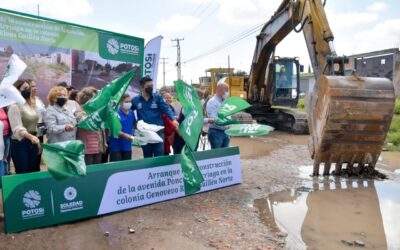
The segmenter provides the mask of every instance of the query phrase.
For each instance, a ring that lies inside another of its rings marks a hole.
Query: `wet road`
[[[351,243],[358,241],[365,244],[365,249],[400,249],[400,222],[399,218],[400,176],[397,158],[398,153],[384,153],[378,164],[381,171],[388,175],[389,179],[384,181],[372,181],[352,179],[318,178],[310,178],[312,162],[309,156],[307,146],[307,136],[295,136],[284,133],[275,132],[265,137],[232,139],[232,145],[240,146],[243,184],[210,192],[147,206],[97,218],[47,228],[31,230],[14,234],[0,233],[0,249],[238,249],[352,249],[356,246],[347,246],[342,240]],[[135,228],[135,233],[129,233],[129,228]],[[3,231],[3,224],[0,220],[0,230]],[[135,155],[140,158],[140,152],[136,151]],[[104,232],[109,232],[109,237],[104,236]]]

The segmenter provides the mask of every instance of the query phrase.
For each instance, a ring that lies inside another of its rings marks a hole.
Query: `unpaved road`
[[[279,202],[287,201],[287,197],[294,197],[287,194],[288,190],[296,190],[304,185],[305,176],[301,177],[299,166],[311,166],[312,162],[307,149],[307,136],[294,136],[279,132],[275,132],[265,137],[233,139],[232,144],[240,147],[243,179],[242,184],[218,190],[121,212],[110,215],[52,227],[27,231],[14,234],[0,234],[0,249],[160,249],[274,249],[293,248],[285,244],[286,234],[281,232],[282,225],[276,221],[278,215],[268,212],[272,202],[279,213]],[[312,228],[305,229],[302,235],[310,249],[321,249],[317,243],[311,244],[306,239],[315,240],[312,236]],[[311,173],[311,168],[303,167],[303,171]],[[135,233],[128,233],[130,227],[135,229]],[[0,230],[4,232],[2,222],[0,222]],[[109,237],[104,236],[104,232],[109,232]],[[292,236],[290,230],[284,230],[290,234],[288,238]],[[296,216],[295,210],[291,216]],[[390,162],[384,164],[389,166]]]

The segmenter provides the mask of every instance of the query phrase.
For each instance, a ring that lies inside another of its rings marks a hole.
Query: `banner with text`
[[[140,38],[111,32],[31,15],[23,13],[0,9],[0,75],[4,74],[8,60],[12,54],[17,54],[27,64],[27,68],[21,77],[31,79],[37,83],[39,97],[47,103],[47,95],[50,89],[58,83],[64,82],[78,89],[88,86],[92,86],[98,89],[102,88],[107,84],[124,73],[136,67],[138,71],[135,81],[129,88],[130,92],[138,92],[144,56],[144,40]]]
[[[85,177],[72,177],[61,180],[56,180],[46,171],[27,174],[22,174],[2,177],[3,187],[2,191],[5,226],[5,230],[9,233],[68,222],[81,219],[128,209],[185,196],[184,184],[179,155],[144,159],[94,165],[89,166]],[[197,162],[204,179],[199,192],[207,191],[241,183],[241,173],[239,148],[235,147],[210,151],[194,152]]]
[[[162,36],[157,36],[149,41],[146,45],[144,49],[143,76],[149,76],[153,81],[153,86],[154,92],[159,86],[157,85],[159,58],[160,60],[161,42],[163,38]]]

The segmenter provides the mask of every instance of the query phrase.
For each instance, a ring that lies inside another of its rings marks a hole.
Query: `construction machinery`
[[[394,110],[395,94],[393,84],[385,78],[360,77],[355,74],[344,77],[345,65],[349,60],[344,56],[338,57],[334,47],[334,37],[325,14],[324,5],[321,0],[284,0],[270,20],[263,27],[258,36],[249,78],[248,100],[254,105],[250,112],[256,116],[264,115],[268,120],[268,115],[277,113],[282,116],[291,119],[292,127],[302,127],[305,122],[292,111],[272,109],[274,98],[277,94],[288,94],[287,90],[277,90],[276,79],[282,77],[276,73],[277,62],[274,53],[276,46],[293,30],[297,32],[303,32],[310,58],[311,64],[316,81],[313,91],[308,94],[306,98],[307,121],[310,135],[309,149],[314,162],[314,175],[318,175],[320,163],[324,163],[324,175],[329,175],[331,164],[336,164],[335,173],[339,174],[344,163],[350,171],[353,167],[366,167],[373,170],[380,154],[388,131]],[[290,77],[286,73],[286,78]],[[300,25],[299,29],[295,28]]]
[[[247,100],[247,96],[246,85],[248,85],[248,77],[243,75],[235,75],[234,72],[234,68],[211,68],[204,71],[207,73],[205,74],[210,73],[210,89],[211,93],[215,93],[216,87],[218,82],[225,82],[230,86],[229,91],[229,95],[232,96],[236,96]]]

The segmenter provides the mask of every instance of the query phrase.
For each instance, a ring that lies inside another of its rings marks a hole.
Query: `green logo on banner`
[[[102,33],[98,33],[99,37],[99,52],[100,56],[106,59],[133,63],[138,64],[142,64],[142,59],[144,48],[144,44],[143,39],[131,37],[132,38],[118,36],[114,36],[109,34]]]

